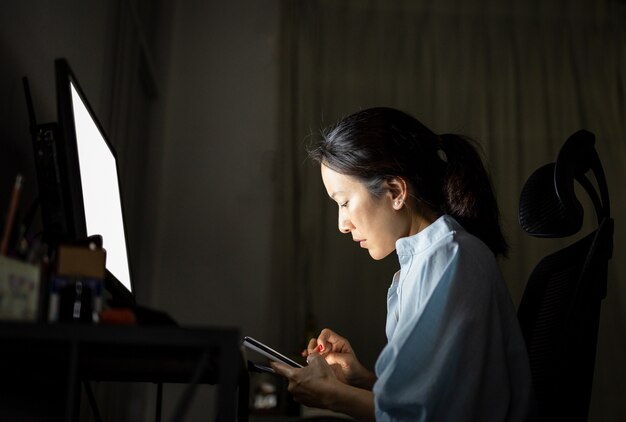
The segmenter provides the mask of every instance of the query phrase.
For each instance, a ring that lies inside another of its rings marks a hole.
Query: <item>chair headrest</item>
[[[582,205],[576,196],[574,185],[575,181],[579,182],[591,197],[599,221],[606,217],[610,217],[610,208],[605,176],[597,153],[594,146],[595,138],[593,134],[584,130],[579,130],[568,138],[559,152],[555,163],[546,164],[534,172],[529,178],[522,189],[519,206],[519,221],[521,228],[531,235],[539,237],[565,237],[577,233],[582,227],[584,212]],[[599,191],[599,194],[594,186],[585,175],[589,170],[593,171]]]

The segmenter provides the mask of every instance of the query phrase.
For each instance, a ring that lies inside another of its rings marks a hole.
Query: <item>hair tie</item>
[[[442,161],[447,164],[448,162],[448,158],[446,153],[444,149],[444,144],[443,137],[441,136],[437,136],[438,141],[437,150],[437,154],[441,160]]]

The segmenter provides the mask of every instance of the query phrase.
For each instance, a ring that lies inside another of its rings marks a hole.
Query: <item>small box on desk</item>
[[[93,249],[87,247],[71,246],[61,245],[58,250],[56,272],[59,276],[77,276],[103,280],[105,273],[106,252],[101,248]]]
[[[0,320],[11,320],[34,321],[38,319],[39,300],[40,294],[40,270],[38,266],[4,256],[0,256]]]
[[[99,314],[102,309],[102,285],[105,273],[106,252],[102,249],[93,249],[85,247],[69,246],[59,246],[57,257],[56,271],[50,278],[49,295],[48,320],[52,322],[59,321],[69,321],[98,322]]]

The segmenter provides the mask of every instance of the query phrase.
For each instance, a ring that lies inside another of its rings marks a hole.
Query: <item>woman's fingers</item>
[[[275,372],[288,378],[292,378],[294,376],[294,372],[295,368],[289,365],[274,361],[270,361],[270,365]]]
[[[333,331],[325,327],[320,333],[317,339],[319,353],[340,352],[352,352],[349,342],[343,337],[339,335]]]
[[[332,345],[338,336],[331,330],[326,328],[320,332],[320,334],[317,339],[317,353],[326,353],[333,350]]]
[[[306,357],[314,353],[323,354],[327,354],[331,352],[352,352],[348,341],[331,330],[327,328],[322,330],[317,338],[311,338],[308,343],[306,349],[301,352],[302,357]]]
[[[307,355],[310,354],[318,352],[318,344],[317,339],[313,338],[311,338],[307,346]]]

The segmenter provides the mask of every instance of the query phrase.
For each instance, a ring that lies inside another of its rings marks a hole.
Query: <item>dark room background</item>
[[[363,361],[371,367],[384,343],[385,297],[396,263],[392,257],[376,263],[337,231],[335,205],[327,198],[319,179],[319,170],[306,160],[305,147],[323,127],[356,110],[379,104],[406,109],[436,131],[465,133],[481,141],[500,202],[505,230],[512,248],[502,267],[514,301],[518,303],[531,267],[556,243],[542,243],[523,234],[516,223],[516,207],[523,182],[534,169],[554,159],[562,142],[581,127],[593,132],[607,175],[615,221],[615,250],[609,269],[609,290],[603,305],[590,421],[626,421],[626,299],[623,228],[626,145],[626,1],[616,0],[498,2],[493,0],[446,1],[266,0],[203,1],[199,0],[14,0],[2,2],[0,17],[0,215],[2,219],[16,172],[25,176],[21,216],[38,193],[21,77],[28,76],[39,122],[56,121],[53,60],[66,57],[118,153],[137,301],[168,312],[182,324],[236,326],[242,333],[264,339],[289,353],[298,353],[308,336],[329,325],[350,338]],[[98,395],[111,403],[107,411],[116,420],[150,420],[153,396],[142,386],[101,387]],[[198,415],[211,408],[211,388],[206,387],[193,406]],[[168,386],[165,398],[178,394],[177,386]]]

